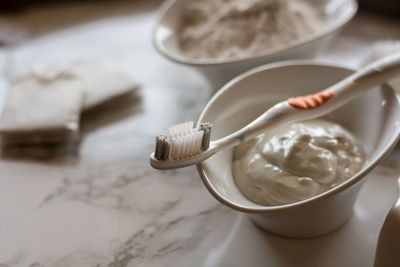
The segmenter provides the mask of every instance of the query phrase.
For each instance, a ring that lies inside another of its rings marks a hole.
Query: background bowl
[[[329,43],[334,36],[354,15],[357,9],[357,1],[353,0],[309,0],[313,5],[321,8],[324,12],[326,19],[326,25],[319,30],[294,41],[283,44],[277,48],[267,50],[262,55],[249,57],[240,59],[198,59],[186,57],[180,50],[176,34],[179,30],[184,4],[188,2],[185,0],[170,0],[164,2],[160,10],[160,14],[157,25],[153,34],[153,42],[155,47],[162,55],[175,62],[193,67],[205,75],[215,89],[220,89],[218,88],[232,78],[245,71],[256,66],[270,62],[286,59],[290,59],[309,58],[314,56],[325,44]]]
[[[324,117],[343,126],[355,135],[367,154],[366,163],[360,172],[344,183],[318,196],[302,201],[290,204],[266,207],[254,203],[245,198],[236,187],[232,175],[232,149],[223,150],[197,166],[199,173],[209,191],[217,200],[234,209],[251,214],[254,221],[267,230],[282,235],[294,237],[306,237],[320,235],[331,231],[339,226],[350,216],[354,202],[361,185],[360,181],[375,165],[387,155],[396,144],[400,136],[400,97],[389,87],[385,85],[368,92]],[[352,73],[352,70],[340,67],[301,61],[289,61],[262,66],[241,75],[227,84],[212,98],[204,109],[198,121],[213,123],[212,140],[225,136],[244,126],[260,115],[273,104],[289,97],[314,93],[329,86]]]

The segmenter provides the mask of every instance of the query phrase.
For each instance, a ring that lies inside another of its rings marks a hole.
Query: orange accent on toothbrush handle
[[[332,91],[323,91],[315,94],[304,96],[297,97],[293,98],[289,98],[287,101],[292,107],[300,109],[304,109],[304,110],[316,108],[322,105],[328,101],[334,94]]]

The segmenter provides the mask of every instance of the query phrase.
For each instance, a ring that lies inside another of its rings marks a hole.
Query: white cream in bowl
[[[365,160],[365,153],[352,134],[338,124],[324,120],[312,120],[283,125],[265,133],[250,141],[235,147],[233,155],[233,176],[240,191],[250,200],[258,204],[267,206],[287,204],[311,198],[336,186],[356,174],[361,168]]]

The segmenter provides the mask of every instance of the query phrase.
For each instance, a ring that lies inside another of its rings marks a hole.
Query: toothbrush
[[[156,138],[155,152],[151,154],[150,159],[151,166],[157,169],[170,169],[183,167],[198,163],[205,160],[220,150],[238,145],[254,138],[267,130],[278,126],[282,124],[297,121],[316,118],[326,114],[343,105],[355,97],[368,90],[395,77],[400,75],[400,53],[381,59],[363,68],[337,83],[317,93],[305,96],[290,98],[275,105],[246,126],[239,130],[229,135],[214,141],[210,141],[212,124],[202,122],[198,128],[193,128],[193,122],[189,122],[170,127],[166,130],[165,134],[158,135]]]

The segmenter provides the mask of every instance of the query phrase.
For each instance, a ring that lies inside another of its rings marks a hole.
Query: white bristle
[[[166,135],[170,137],[175,137],[184,136],[190,133],[193,129],[193,121],[189,122],[187,122],[173,126],[169,127],[166,131]]]
[[[203,132],[196,129],[192,129],[189,133],[175,137],[171,137],[171,149],[170,158],[175,159],[185,158],[186,157],[191,156],[200,152],[201,152],[201,143],[203,136]]]
[[[206,158],[210,156],[215,148],[214,144],[210,140],[212,124],[205,122],[200,122],[198,128],[193,128],[193,122],[187,122],[178,125],[172,126],[165,130],[165,133],[162,133],[156,136],[155,141],[155,148],[154,152],[151,156],[150,162],[153,167],[161,169],[166,169],[172,164],[182,167],[195,163],[197,158]]]
[[[170,153],[169,158],[174,159],[178,159],[188,157],[201,152],[202,139],[205,132],[197,130],[197,128],[193,128],[193,121],[187,122],[173,126],[169,127],[165,132],[166,136],[168,137],[171,142],[171,149]]]

